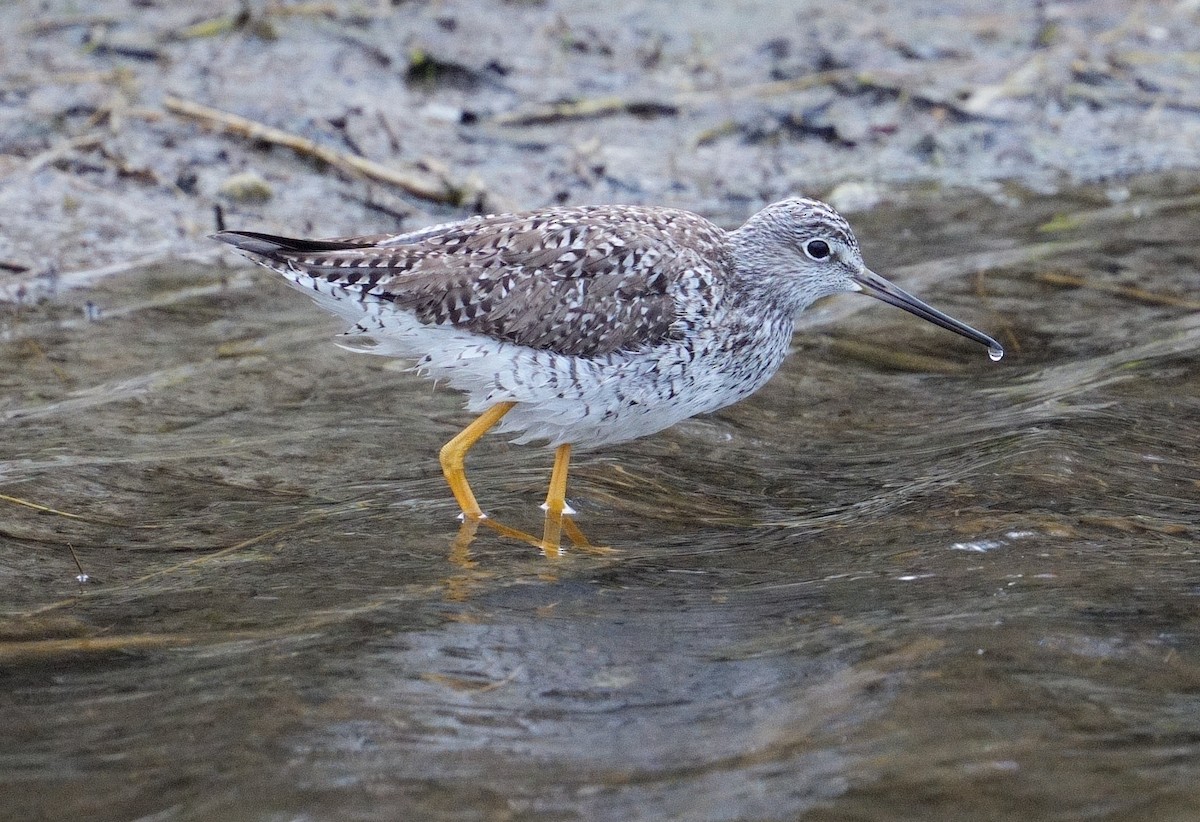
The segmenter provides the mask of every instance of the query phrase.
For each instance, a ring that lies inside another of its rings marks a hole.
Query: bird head
[[[847,221],[828,204],[808,198],[790,198],[772,204],[756,214],[732,234],[739,275],[757,289],[764,289],[787,310],[797,313],[822,297],[844,292],[861,292],[987,346],[991,357],[997,361],[1003,354],[1003,347],[994,339],[930,306],[867,268],[863,260],[858,243]]]

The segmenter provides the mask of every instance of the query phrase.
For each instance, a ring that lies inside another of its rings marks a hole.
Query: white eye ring
[[[804,253],[811,259],[818,261],[827,260],[832,254],[832,244],[823,239],[812,239],[803,244]]]

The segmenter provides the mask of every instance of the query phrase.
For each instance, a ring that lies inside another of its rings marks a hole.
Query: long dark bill
[[[900,308],[941,327],[954,332],[988,347],[989,353],[993,360],[999,360],[1005,351],[998,341],[967,325],[941,312],[871,271],[865,268],[854,278],[862,288],[863,292],[884,302]]]

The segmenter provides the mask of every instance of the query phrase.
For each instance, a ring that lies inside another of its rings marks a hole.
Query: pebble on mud
[[[273,191],[269,183],[257,172],[247,171],[230,176],[219,186],[219,195],[236,202],[249,203],[259,203],[272,199]]]

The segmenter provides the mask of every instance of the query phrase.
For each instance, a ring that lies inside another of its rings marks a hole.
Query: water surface
[[[993,365],[982,348],[861,296],[832,299],[808,314],[785,369],[752,400],[639,442],[577,457],[569,496],[584,532],[614,552],[550,556],[486,529],[462,534],[435,453],[467,420],[457,396],[407,374],[397,364],[336,349],[337,323],[264,271],[181,266],[141,272],[4,317],[0,460],[0,679],[0,767],[6,819],[714,819],[1189,818],[1200,796],[1200,584],[1195,550],[1200,482],[1196,195],[1140,192],[1115,206],[1093,192],[1009,207],[973,200],[929,201],[856,219],[868,263],[948,312],[1000,338],[1010,354]],[[487,438],[467,466],[483,506],[506,525],[538,532],[551,454]],[[77,307],[86,298],[102,311],[91,321]]]

